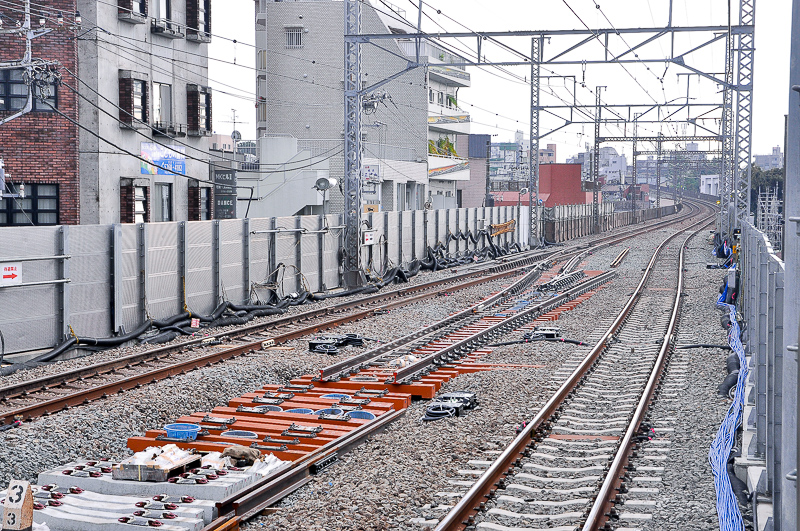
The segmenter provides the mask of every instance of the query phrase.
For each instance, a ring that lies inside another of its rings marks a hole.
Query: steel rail
[[[434,291],[409,297],[407,295],[464,279],[474,277],[479,278],[449,287],[446,292],[464,289],[483,283],[500,279],[514,274],[515,268],[510,268],[483,277],[485,271],[461,274],[411,287],[407,287],[329,307],[312,310],[298,314],[281,317],[268,322],[247,325],[234,331],[228,331],[193,339],[174,345],[165,346],[76,369],[56,375],[36,379],[0,388],[0,401],[10,398],[26,395],[31,392],[44,390],[90,377],[106,374],[148,361],[159,360],[173,353],[201,346],[204,341],[239,337],[302,321],[321,318],[372,303],[398,298],[402,300],[389,302],[379,307],[361,311],[351,316],[343,317],[330,321],[330,327],[323,324],[310,326],[301,330],[307,333],[313,333],[368,316],[377,310],[390,309],[417,302],[437,296],[444,291]],[[276,342],[283,336],[276,336]]]
[[[384,294],[379,294],[334,306],[310,311],[277,319],[269,322],[249,325],[237,329],[150,350],[52,376],[21,383],[0,389],[0,400],[27,395],[32,392],[43,391],[90,377],[112,373],[118,370],[149,361],[158,360],[171,354],[202,346],[203,341],[245,336],[250,333],[266,331],[280,325],[321,317],[373,302],[397,297],[466,278],[478,276],[475,280],[458,285],[455,289],[460,289],[513,274],[516,269],[524,267],[538,258],[556,256],[568,250],[562,249],[551,253],[535,252],[528,256],[511,260],[506,256],[504,262],[477,272],[465,273],[408,288],[403,288]],[[214,352],[91,388],[82,390],[35,404],[0,412],[0,424],[13,422],[17,418],[28,420],[38,416],[51,414],[67,408],[86,404],[92,401],[219,362],[262,348],[262,340],[235,345],[222,351]],[[370,316],[376,308],[364,310],[323,323],[315,324],[269,338],[277,344]],[[389,303],[381,308],[391,308],[437,296],[439,292],[431,292]],[[609,236],[600,240],[608,240],[590,248],[597,249],[631,237],[644,231],[634,229],[622,235]],[[685,221],[690,215],[678,219],[654,224],[647,227],[646,231]],[[487,272],[499,271],[488,278],[483,275]]]
[[[655,250],[636,288],[614,321],[584,359],[520,433],[442,520],[436,527],[435,531],[463,530],[471,521],[480,509],[482,503],[489,497],[501,480],[517,461],[525,455],[532,440],[539,440],[541,430],[548,428],[552,417],[585,376],[605,348],[609,340],[621,326],[640,297],[644,286],[651,275],[655,262],[665,245],[680,234],[701,223],[706,224],[709,216],[666,238]]]
[[[430,372],[428,367],[438,364],[453,353],[458,357],[475,350],[484,342],[494,337],[501,332],[513,330],[530,321],[539,315],[559,306],[583,294],[608,281],[615,276],[616,272],[607,272],[587,279],[557,296],[526,308],[513,316],[488,327],[433,354],[424,357],[393,373],[391,382],[388,380],[384,383],[402,383],[416,379]]]
[[[609,517],[609,511],[613,505],[619,488],[624,478],[624,470],[627,464],[635,443],[634,438],[638,433],[652,401],[653,396],[660,382],[665,364],[675,344],[675,330],[677,326],[683,295],[685,250],[689,241],[708,224],[706,224],[696,230],[685,239],[681,247],[678,264],[678,279],[675,298],[668,327],[664,335],[659,353],[645,388],[623,438],[593,504],[586,521],[582,527],[582,531],[595,531],[605,524]]]

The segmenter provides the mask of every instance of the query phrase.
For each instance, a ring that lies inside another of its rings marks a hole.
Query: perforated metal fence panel
[[[400,212],[393,211],[391,212],[387,212],[385,220],[386,224],[385,231],[388,236],[387,243],[387,257],[389,261],[395,265],[399,265],[400,241]]]
[[[301,228],[313,232],[307,233],[303,233],[301,237],[301,269],[305,282],[304,287],[312,291],[317,291],[321,288],[320,277],[320,251],[319,242],[320,235],[317,231],[321,230],[320,216],[305,216],[301,218]]]
[[[143,263],[140,267],[139,242],[144,233],[144,225],[123,225],[119,228],[121,233],[120,242],[120,251],[118,255],[120,259],[120,279],[117,288],[120,300],[117,306],[120,310],[119,324],[127,330],[131,330],[144,321],[144,278],[141,273],[143,269]]]
[[[300,263],[299,256],[300,237],[299,232],[292,230],[299,228],[295,217],[277,217],[276,222],[276,228],[287,230],[283,232],[276,233],[276,262],[285,266],[278,280],[282,295],[299,291],[299,273]]]
[[[236,303],[241,303],[245,301],[249,288],[244,285],[244,254],[247,235],[244,230],[243,220],[237,219],[219,220],[220,276],[220,285],[223,297],[227,300]]]
[[[69,227],[69,253],[72,257],[69,262],[70,281],[69,288],[69,311],[68,322],[79,336],[90,337],[108,337],[112,334],[113,320],[109,309],[112,305],[113,289],[112,285],[113,265],[110,255],[112,247],[113,227],[106,225],[87,225],[85,226]]]
[[[186,294],[188,307],[193,313],[208,314],[217,306],[218,287],[217,282],[217,273],[214,263],[213,239],[214,235],[214,221],[188,222],[186,232],[187,263],[186,280]]]
[[[344,228],[334,228],[342,226],[342,220],[340,215],[328,215],[326,218],[329,229],[328,233],[324,234],[322,239],[323,245],[323,280],[325,288],[333,288],[339,286],[339,263],[338,256]]]
[[[402,256],[401,262],[410,262],[414,257],[412,253],[413,246],[412,244],[413,240],[412,238],[413,234],[412,229],[412,211],[404,211],[400,213],[400,224],[402,228],[401,257]]]
[[[146,225],[147,241],[146,292],[146,302],[150,315],[156,319],[172,316],[179,312],[183,308],[178,303],[182,297],[179,276],[178,249],[178,232],[176,223],[153,223]]]
[[[29,287],[19,286],[0,287],[0,329],[3,333],[7,353],[19,350],[20,346],[34,345],[30,348],[48,348],[61,336],[58,320],[53,311],[58,301],[59,287],[54,284]],[[3,263],[14,262],[23,257],[50,257],[58,255],[59,227],[17,227],[3,229],[3,244],[0,248],[0,259]],[[54,259],[40,261],[21,262],[19,274],[24,284],[54,280],[58,278],[58,262]]]

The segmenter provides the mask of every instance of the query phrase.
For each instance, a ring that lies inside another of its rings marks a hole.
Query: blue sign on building
[[[141,174],[150,175],[163,175],[186,174],[186,159],[184,146],[166,146],[156,143],[141,142],[141,156],[151,162],[150,163],[140,162],[141,170]]]

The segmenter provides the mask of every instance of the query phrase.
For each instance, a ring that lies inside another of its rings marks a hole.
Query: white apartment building
[[[362,114],[365,178],[362,189],[362,202],[365,209],[394,210],[420,209],[429,200],[435,207],[456,207],[456,181],[469,179],[468,159],[455,151],[457,135],[469,133],[469,115],[458,106],[458,89],[469,86],[469,74],[456,67],[435,66],[457,61],[430,43],[423,43],[421,59],[427,66],[414,69],[387,83],[364,98],[372,103]],[[299,150],[307,150],[316,169],[326,161],[328,176],[342,182],[344,168],[343,149],[344,25],[343,2],[330,0],[290,2],[256,0],[257,130],[258,137],[294,137]],[[379,13],[364,3],[362,10],[362,32],[367,33],[395,33],[398,39],[382,41],[384,51],[375,46],[362,45],[362,85],[366,87],[406,68],[408,61],[402,58],[416,56],[415,42],[401,37],[413,27]],[[343,206],[341,191],[338,186],[328,191],[326,212],[340,212]],[[296,153],[285,153],[284,161],[296,160]],[[292,194],[293,187],[287,184],[279,193]],[[291,215],[293,212],[276,212],[270,215]]]

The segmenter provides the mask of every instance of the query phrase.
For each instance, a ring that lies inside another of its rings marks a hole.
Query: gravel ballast
[[[545,367],[494,371],[463,375],[445,384],[441,391],[469,390],[477,393],[481,406],[464,416],[425,424],[421,422],[427,402],[415,402],[402,418],[346,455],[276,506],[276,514],[256,518],[244,526],[249,529],[370,530],[423,530],[411,519],[428,517],[437,505],[456,501],[436,494],[466,490],[452,483],[476,478],[458,472],[473,469],[468,460],[492,460],[515,434],[515,426],[532,417],[556,384],[553,371],[580,354],[582,347],[566,344],[540,343],[498,347],[481,359],[486,362],[531,364]],[[210,368],[206,368],[32,422],[0,434],[0,489],[12,478],[34,479],[38,472],[79,458],[96,457],[124,458],[130,454],[125,445],[128,437],[168,423],[180,415],[224,405],[229,399],[271,383],[282,383],[374,346],[370,341],[363,348],[347,348],[337,358],[307,352],[307,341],[299,340],[285,344],[293,349],[260,351]],[[565,338],[585,340],[595,338],[627,300],[656,244],[675,229],[669,228],[586,255],[580,268],[604,271],[624,247],[631,247],[614,280],[553,324],[560,327]],[[680,484],[698,483],[693,500],[705,505],[711,492],[709,510],[713,510],[713,481],[704,457],[727,401],[705,395],[687,395],[685,409],[662,413],[669,418],[687,415],[686,423],[694,426],[698,403],[707,404],[699,443],[688,432],[683,443],[692,458],[670,460],[693,469],[691,475],[685,477],[678,471],[665,481],[674,481],[675,488],[663,489],[676,499],[666,499],[655,514],[664,523],[647,529],[708,529],[708,515],[703,516],[702,525],[682,527],[673,524],[686,488]],[[393,310],[388,314],[345,325],[327,333],[354,333],[381,340],[393,339],[449,315],[514,282],[510,277]],[[704,270],[709,248],[704,238],[693,239],[686,298],[680,332],[680,343],[708,342],[711,328],[721,335],[712,342],[725,343],[714,306],[719,271]],[[0,386],[70,368],[132,353],[140,347],[128,347],[0,379]],[[714,392],[724,373],[724,354],[683,350],[679,355],[704,362],[702,391]],[[434,279],[429,273],[416,277],[417,283]],[[690,520],[700,519],[701,507]],[[692,332],[683,332],[683,326],[692,326]],[[446,270],[431,275],[451,275]]]

